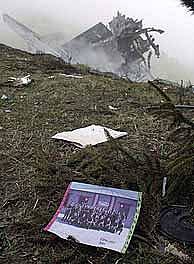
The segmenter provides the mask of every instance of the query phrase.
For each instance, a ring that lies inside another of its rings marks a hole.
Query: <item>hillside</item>
[[[28,264],[35,263],[103,264],[146,263],[185,263],[182,259],[169,253],[163,253],[166,241],[159,231],[158,225],[160,210],[164,204],[161,197],[162,189],[162,181],[165,174],[165,153],[172,145],[166,141],[169,127],[169,122],[160,121],[146,112],[146,107],[152,104],[160,104],[161,96],[147,84],[130,83],[125,80],[116,80],[110,77],[91,74],[85,66],[71,66],[56,58],[49,55],[32,55],[0,44],[0,98],[5,94],[8,99],[0,99],[0,209],[0,263]],[[43,229],[55,212],[63,196],[65,190],[71,181],[75,181],[142,191],[143,195],[143,204],[138,224],[132,241],[126,254],[122,255],[114,252],[78,244],[73,241],[65,241],[49,233],[44,232]],[[50,139],[54,134],[67,130],[71,130],[93,124],[103,125],[114,129],[128,132],[128,137],[80,150],[73,146]],[[27,86],[15,87],[7,81],[9,77],[22,77],[28,74],[32,76],[33,82]],[[83,79],[69,78],[60,74],[81,74]],[[174,243],[191,255],[190,248]],[[176,196],[173,200],[165,201],[165,205],[178,201]],[[112,111],[111,106],[118,109]]]

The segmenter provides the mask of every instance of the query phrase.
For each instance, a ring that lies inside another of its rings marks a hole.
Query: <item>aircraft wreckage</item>
[[[92,27],[88,30],[82,33],[60,47],[51,47],[42,37],[11,17],[5,14],[3,15],[3,19],[6,24],[21,37],[25,40],[29,47],[28,51],[34,53],[48,53],[61,58],[67,63],[75,63],[86,64],[91,67],[100,71],[111,72],[121,76],[126,77],[133,81],[143,81],[152,78],[151,71],[151,58],[153,54],[158,58],[160,57],[159,45],[155,43],[155,38],[153,37],[153,33],[157,33],[161,34],[165,32],[161,29],[149,28],[144,28],[142,20],[136,20],[127,17],[118,12],[116,17],[106,26],[101,22]]]

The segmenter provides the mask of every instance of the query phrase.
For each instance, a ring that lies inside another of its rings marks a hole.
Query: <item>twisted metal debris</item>
[[[34,53],[48,53],[61,58],[66,62],[86,64],[91,67],[101,71],[112,72],[128,78],[133,81],[143,81],[152,78],[151,69],[151,58],[154,52],[155,56],[159,58],[160,54],[159,45],[155,43],[155,39],[152,34],[157,33],[161,34],[165,32],[160,29],[156,29],[152,27],[144,28],[142,20],[135,20],[124,15],[118,12],[116,17],[114,17],[107,27],[101,22],[97,24],[65,44],[58,48],[52,47],[46,43],[41,36],[31,30],[14,19],[7,15],[3,15],[3,20],[19,35],[27,42],[30,51]]]

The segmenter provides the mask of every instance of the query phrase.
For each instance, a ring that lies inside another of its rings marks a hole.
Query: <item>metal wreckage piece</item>
[[[17,34],[22,38],[23,38],[26,43],[28,47],[27,51],[32,53],[39,54],[43,54],[45,53],[54,55],[54,56],[62,58],[65,61],[69,60],[68,59],[69,55],[66,51],[59,47],[59,48],[49,46],[41,37],[41,36],[24,25],[20,23],[13,18],[6,14],[5,13],[2,17],[4,22]]]
[[[36,33],[7,15],[3,15],[3,20],[19,35],[27,42],[30,48],[29,51],[36,53],[48,53],[61,58],[68,63],[75,63],[86,64],[91,67],[100,71],[111,72],[123,77],[126,77],[133,81],[144,81],[148,79],[153,78],[151,72],[151,58],[154,52],[159,59],[160,54],[159,45],[155,43],[155,39],[151,34],[155,32],[161,34],[165,32],[161,29],[149,28],[144,28],[142,20],[136,20],[127,17],[118,12],[116,17],[109,23],[109,26],[105,26],[103,23],[99,23],[92,27],[88,30],[72,39],[72,40],[57,48],[51,47]]]

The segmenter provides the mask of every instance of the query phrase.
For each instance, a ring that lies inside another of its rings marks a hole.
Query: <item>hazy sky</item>
[[[74,0],[31,0],[0,0],[0,13],[7,13],[37,32],[45,35],[54,32],[66,32],[72,36],[77,33],[86,29],[97,22],[101,21],[108,24],[112,17],[119,10],[130,17],[141,19],[143,18],[145,26],[154,26],[154,27],[163,29],[167,32],[161,36],[156,37],[161,46],[161,49],[167,52],[169,56],[177,58],[185,64],[191,66],[194,72],[194,53],[193,49],[194,37],[194,17],[181,6],[179,0],[134,0]],[[22,43],[19,38],[9,29],[3,23],[0,19],[0,42],[11,44],[18,47],[21,47]]]

